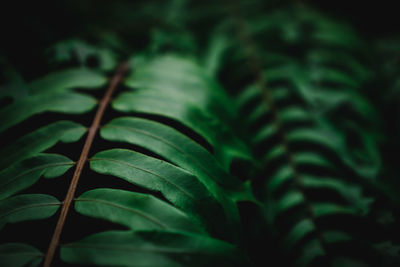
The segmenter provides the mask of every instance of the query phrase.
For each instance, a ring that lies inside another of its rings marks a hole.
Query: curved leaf
[[[29,220],[34,220],[46,218],[51,217],[58,209],[61,204],[55,197],[49,195],[39,194],[26,194],[22,195],[19,195],[5,199],[0,201],[0,229],[7,223],[12,223]]]
[[[231,176],[226,172],[222,168],[219,164],[209,152],[201,146],[189,138],[172,128],[162,124],[145,119],[129,117],[118,118],[113,120],[102,128],[101,133],[102,137],[111,141],[122,141],[141,146],[152,151],[194,174],[200,179],[202,183],[210,189],[214,187],[211,183],[217,183],[225,187],[232,188],[240,188],[241,182],[236,178]]]
[[[55,112],[73,114],[80,114],[91,110],[95,106],[97,102],[93,97],[84,94],[71,92],[69,93],[47,94],[33,95],[15,102],[5,107],[0,110],[0,120],[2,123],[0,126],[0,132],[1,132],[17,124],[34,115],[46,112]]]
[[[55,154],[40,154],[38,155],[19,162],[0,172],[0,199],[3,199],[34,184],[42,175],[46,178],[51,178],[59,176],[64,173],[74,165],[74,162],[64,156]]]
[[[87,237],[80,241],[62,246],[61,251],[61,259],[69,263],[76,264],[93,264],[103,266],[192,266],[219,265],[240,266],[245,262],[237,253],[235,248],[228,243],[200,235],[156,231],[148,232],[110,231],[97,234]]]
[[[204,223],[207,223],[209,228],[217,234],[231,234],[225,225],[228,223],[225,216],[236,218],[235,210],[231,206],[226,196],[218,197],[223,207],[228,206],[230,209],[226,211],[222,210],[220,205],[207,189],[195,176],[180,168],[168,163],[133,151],[122,149],[113,149],[97,153],[91,160],[90,165],[91,169],[99,173],[112,175],[150,190],[159,191],[170,201],[179,208],[195,217],[199,217]]]
[[[194,106],[188,105],[183,102],[175,100],[167,95],[162,95],[140,90],[141,91],[129,92],[120,94],[113,102],[113,108],[119,111],[126,112],[134,112],[152,114],[167,117],[176,120],[195,131],[207,140],[214,148],[216,156],[221,162],[225,169],[228,169],[233,158],[237,158],[249,160],[251,157],[250,153],[244,144],[239,139],[234,136],[229,128],[214,117],[209,114],[202,111]]]
[[[38,129],[22,137],[13,143],[10,144],[0,151],[0,168],[4,168],[14,163],[24,159],[30,157],[51,147],[60,141],[67,143],[74,142],[80,139],[86,131],[85,127],[79,124],[69,121],[59,121]]]
[[[164,161],[149,157],[133,151],[122,149],[113,149],[97,153],[90,161],[91,169],[97,172],[116,176],[133,183],[142,186],[151,190],[161,191],[171,202],[180,207],[191,210],[202,203],[207,203],[211,196],[205,187],[198,181],[196,177],[181,169]]]
[[[107,80],[103,75],[99,73],[92,70],[81,68],[74,69],[70,69],[64,70],[58,72],[52,73],[40,79],[38,79],[30,83],[30,93],[35,94],[51,93],[60,92],[65,92],[70,89],[78,88],[89,89],[97,89],[101,87],[106,84]]]
[[[0,244],[0,265],[3,266],[21,267],[28,266],[32,267],[39,266],[40,262],[41,262],[44,255],[37,249],[29,245],[20,243],[6,243],[4,244]]]
[[[75,200],[75,209],[80,213],[89,216],[104,219],[121,224],[133,230],[177,230],[193,232],[203,232],[204,230],[192,219],[186,214],[165,202],[151,195],[144,194],[115,189],[108,189],[104,188],[87,191]]]

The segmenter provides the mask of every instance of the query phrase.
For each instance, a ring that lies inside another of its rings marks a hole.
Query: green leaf
[[[313,212],[315,217],[320,217],[334,215],[339,214],[337,215],[344,214],[355,215],[359,215],[359,212],[353,208],[332,203],[328,202],[330,203],[317,203],[313,205]]]
[[[256,144],[261,142],[270,138],[278,132],[277,128],[275,124],[269,124],[267,125],[262,127],[253,138],[252,143]]]
[[[197,222],[192,219],[186,214],[167,203],[151,195],[138,193],[115,189],[104,189],[106,188],[87,191],[75,200],[75,209],[80,213],[92,217],[104,219],[121,224],[133,230],[177,230],[202,233],[204,231]]]
[[[318,257],[326,255],[326,253],[319,240],[317,239],[313,239],[307,243],[302,249],[301,256],[296,260],[295,265],[296,266],[307,266],[314,260]]]
[[[59,121],[38,129],[22,137],[13,143],[10,144],[0,151],[0,169],[5,168],[19,161],[30,157],[51,147],[61,140],[61,142],[70,143],[79,140],[86,131],[85,127],[79,124],[69,121]]]
[[[332,163],[326,159],[322,156],[314,152],[296,152],[294,155],[294,160],[297,165],[310,165],[317,166],[325,168],[329,168],[328,169],[332,167]]]
[[[3,199],[13,194],[29,187],[35,183],[42,175],[46,178],[51,178],[60,176],[73,166],[74,162],[64,156],[55,154],[40,154],[19,162],[0,172],[0,199]]]
[[[350,70],[350,73],[355,76],[357,80],[363,80],[368,79],[369,75],[371,74],[367,67],[364,66],[351,54],[339,51],[335,51],[335,53],[333,53],[327,49],[316,49],[310,51],[307,55],[308,60],[312,62],[312,64],[316,64],[320,67],[332,65],[337,65],[346,67],[346,70]]]
[[[12,223],[29,220],[34,220],[48,218],[52,216],[58,209],[61,204],[55,197],[49,195],[39,194],[26,194],[22,195],[19,195],[2,200],[0,200],[0,229],[7,223]]]
[[[142,89],[153,93],[166,95],[176,100],[191,104],[204,111],[208,111],[223,120],[231,120],[234,111],[231,105],[229,105],[231,101],[224,90],[220,87],[216,81],[207,75],[204,69],[199,66],[193,59],[185,58],[172,54],[160,56],[144,62],[144,64],[133,64],[136,71],[126,78],[125,83],[128,87],[134,88],[140,90]]]
[[[211,37],[211,41],[204,57],[204,61],[203,62],[204,68],[210,76],[216,77],[219,72],[221,69],[221,65],[223,61],[222,58],[229,47],[232,45],[229,39],[224,36],[219,34],[215,34],[215,35]]]
[[[92,235],[83,239],[83,240],[62,246],[61,251],[61,259],[69,263],[76,264],[85,264],[105,266],[164,266],[168,267],[187,266],[207,266],[205,265],[217,266],[221,265],[228,266],[243,266],[244,261],[233,246],[224,242],[204,236],[185,233],[177,233],[156,231],[148,232],[110,231]]]
[[[270,192],[274,192],[284,184],[289,181],[293,179],[294,177],[293,169],[290,166],[286,165],[282,167],[272,176],[268,183],[268,189]]]
[[[276,209],[276,213],[279,214],[283,213],[295,207],[296,206],[304,204],[305,201],[304,196],[301,192],[297,191],[290,191],[284,195],[276,204],[277,205]]]
[[[343,144],[344,140],[340,136],[336,134],[331,131],[327,131],[322,129],[315,128],[301,128],[291,132],[286,136],[290,142],[309,142],[320,145],[326,148],[330,149],[339,155],[344,154],[343,148]]]
[[[251,155],[244,143],[234,136],[229,128],[211,115],[202,111],[196,107],[174,99],[166,95],[154,94],[144,90],[122,93],[114,100],[112,105],[114,109],[124,112],[133,112],[144,113],[167,117],[175,120],[192,129],[203,137],[213,146],[216,156],[220,161],[225,169],[229,169],[231,161],[235,158],[250,160]]]
[[[192,174],[180,168],[168,163],[133,151],[122,149],[113,149],[97,153],[91,160],[90,165],[91,169],[99,173],[112,175],[150,190],[159,191],[172,203],[186,212],[206,223],[209,230],[217,235],[224,235],[231,234],[226,226],[228,216],[232,216],[236,218],[236,211],[230,205],[231,203],[222,202],[221,204],[224,208],[227,206],[231,208],[225,213],[216,200],[203,184]],[[218,200],[229,201],[226,196],[217,197]]]
[[[318,82],[331,82],[339,84],[342,87],[359,88],[360,84],[357,80],[350,76],[346,73],[341,70],[338,70],[334,68],[325,67],[323,68],[319,68],[315,69],[314,68],[312,73],[310,73],[311,79],[313,79],[317,81]]]
[[[196,206],[203,202],[207,203],[211,196],[205,187],[199,182],[195,176],[175,166],[168,163],[133,151],[121,149],[113,149],[97,153],[90,161],[91,169],[97,172],[116,176],[135,184],[142,186],[148,189],[162,192],[166,198],[179,207],[191,210]]]
[[[261,100],[261,91],[258,85],[256,84],[251,84],[251,85],[244,89],[240,93],[235,99],[238,107],[242,109],[250,102],[257,101]],[[267,108],[266,105],[265,108]]]
[[[27,266],[34,267],[39,265],[44,255],[37,249],[29,245],[20,243],[6,243],[4,244],[0,244],[0,266],[24,267]]]
[[[287,148],[281,144],[278,144],[272,148],[263,156],[262,161],[263,162],[267,163],[270,161],[277,159],[277,158],[285,156],[288,152],[287,153]]]
[[[52,73],[42,78],[36,80],[30,83],[30,93],[33,94],[54,93],[57,92],[67,92],[68,90],[77,88],[80,89],[99,89],[107,83],[107,78],[103,75],[99,73],[92,70],[81,68],[77,68],[75,69],[71,69],[63,70],[58,72]]]
[[[328,189],[333,190],[339,194],[352,206],[359,210],[361,214],[367,214],[373,201],[373,198],[363,196],[362,187],[359,185],[353,184],[340,180],[332,178],[322,177],[313,177],[305,174],[302,178],[302,184],[304,187],[317,189]]]
[[[264,115],[268,114],[269,111],[265,104],[260,104],[262,105],[257,105],[257,106],[253,108],[249,114],[246,119],[249,125],[254,124],[261,119]]]
[[[285,249],[289,251],[293,249],[296,244],[300,241],[306,236],[312,232],[315,231],[315,226],[313,222],[311,220],[307,219],[303,219],[294,226],[292,227],[290,231],[286,236],[283,242]]]
[[[116,68],[117,62],[113,51],[106,49],[93,46],[86,42],[82,41],[78,39],[71,39],[67,40],[64,40],[54,45],[50,50],[54,52],[54,56],[50,57],[50,61],[63,64],[74,62],[76,59],[81,67],[87,67],[89,59],[93,59],[97,60],[98,66],[92,66],[104,71],[110,71]]]
[[[91,110],[97,103],[96,99],[85,94],[68,92],[68,93],[43,94],[30,96],[17,101],[5,107],[0,110],[0,120],[2,123],[0,126],[0,132],[5,130],[27,119],[32,116],[45,112],[55,112],[71,114],[80,114]]]
[[[235,177],[230,176],[219,164],[209,152],[197,143],[174,129],[165,125],[145,119],[129,117],[116,118],[106,125],[101,130],[101,136],[106,139],[112,141],[122,141],[141,146],[154,152],[166,159],[196,175],[207,188],[213,192],[215,191],[213,183],[217,183],[224,187],[231,188],[240,188],[243,184]]]
[[[285,109],[280,112],[280,117],[284,123],[293,123],[306,122],[310,121],[311,118],[309,112],[308,112],[301,108],[297,107],[290,107]]]

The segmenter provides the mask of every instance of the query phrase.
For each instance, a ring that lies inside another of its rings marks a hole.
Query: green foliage
[[[48,57],[45,66],[30,76],[2,60],[4,82],[0,86],[0,140],[5,142],[0,147],[0,266],[39,266],[50,253],[46,253],[56,225],[61,225],[61,239],[49,247],[57,249],[52,266],[264,266],[278,261],[280,266],[397,266],[400,262],[397,229],[399,200],[396,185],[397,165],[388,161],[389,135],[383,126],[381,106],[397,103],[395,99],[375,99],[369,87],[381,81],[394,97],[398,88],[397,75],[389,63],[371,64],[370,46],[348,25],[330,18],[302,4],[264,3],[258,0],[217,4],[175,0],[168,4],[152,3],[107,4],[119,17],[121,27],[118,32],[113,22],[90,21],[80,32],[81,39],[57,40],[42,51]],[[373,55],[383,57],[397,46],[395,41],[393,46],[376,45]],[[83,5],[75,9],[85,13]]]

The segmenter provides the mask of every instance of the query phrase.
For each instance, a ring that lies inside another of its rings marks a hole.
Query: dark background
[[[170,8],[168,0],[141,1],[119,0],[112,1],[106,0],[60,0],[51,2],[23,1],[5,1],[1,4],[0,27],[1,38],[0,45],[0,70],[6,65],[15,69],[28,81],[49,72],[48,57],[45,50],[59,41],[71,38],[78,38],[98,45],[99,40],[96,32],[110,32],[120,37],[126,44],[125,55],[120,53],[120,57],[124,58],[144,48],[148,45],[149,36],[152,28],[163,23],[163,19]],[[361,37],[367,40],[373,50],[373,45],[378,42],[385,43],[387,39],[400,39],[398,9],[395,2],[387,1],[347,1],[341,0],[335,1],[299,0],[295,1],[281,0],[267,0],[264,5],[275,6],[284,6],[290,3],[303,3],[319,10],[337,20],[349,23],[360,33]],[[188,1],[198,13],[198,6],[209,7],[211,11],[215,6],[228,4],[235,0],[194,0]],[[208,34],[213,23],[218,21],[205,14],[196,29]],[[152,4],[156,7],[149,11],[143,12],[143,5]]]
[[[76,35],[91,23],[96,23],[110,26],[111,25],[118,27],[129,14],[121,14],[129,12],[134,13],[139,9],[142,2],[121,0],[115,1],[93,0],[81,1],[72,0],[68,1],[60,0],[51,2],[23,1],[3,1],[0,7],[1,13],[0,19],[1,39],[0,45],[1,53],[13,58],[15,53],[28,53],[40,47],[46,47],[58,40]],[[312,6],[337,19],[349,22],[367,39],[391,37],[399,35],[399,23],[398,8],[395,1],[359,1],[343,0],[333,1],[303,0],[302,2]],[[277,1],[279,3],[296,1]],[[162,5],[168,1],[159,1]]]
[[[379,38],[390,37],[399,34],[399,23],[398,8],[395,1],[353,1],[349,0],[347,1],[343,0],[333,1],[322,1],[315,0],[311,1],[304,1],[335,17],[349,22],[357,29],[361,32],[361,34],[367,38]]]

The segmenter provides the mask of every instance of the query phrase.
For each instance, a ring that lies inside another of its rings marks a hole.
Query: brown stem
[[[100,102],[96,113],[92,123],[90,127],[79,159],[68,190],[61,211],[57,224],[55,229],[47,252],[45,258],[43,267],[50,267],[56,250],[59,243],[59,239],[63,229],[71,204],[73,200],[77,185],[89,153],[92,144],[98,129],[106,108],[110,101],[111,97],[117,86],[123,77],[128,68],[127,64],[123,62],[118,68],[115,74],[111,80],[105,94]]]

